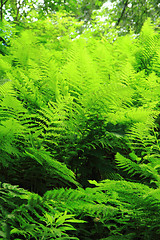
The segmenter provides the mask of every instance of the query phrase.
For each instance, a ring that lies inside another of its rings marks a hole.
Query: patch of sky
[[[112,1],[108,1],[104,3],[99,10],[96,10],[92,12],[96,15],[97,13],[96,19],[100,22],[104,22],[109,19],[108,15],[107,14],[107,10],[112,10],[114,7],[115,3],[110,2]]]
[[[106,9],[106,8],[110,10],[111,9],[112,9],[114,5],[115,4],[110,1],[106,1],[108,2],[105,2],[102,6],[100,10],[102,11],[102,10]]]
[[[37,3],[43,5],[44,4],[44,0],[40,0],[36,1]]]

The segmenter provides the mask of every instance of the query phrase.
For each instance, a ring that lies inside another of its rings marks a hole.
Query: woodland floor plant
[[[16,38],[10,40],[10,46],[7,53],[0,56],[0,72],[1,76],[0,95],[0,181],[2,182],[0,190],[0,235],[1,239],[44,239],[117,240],[154,240],[160,238],[160,147],[159,134],[160,124],[159,115],[160,83],[160,36],[148,19],[144,25],[139,36],[135,37],[131,33],[112,42],[106,38],[100,39],[89,38],[69,39],[65,42],[58,41],[54,42],[50,37],[48,41],[43,41],[44,36],[38,31],[34,33],[29,30],[24,30],[17,34]]]

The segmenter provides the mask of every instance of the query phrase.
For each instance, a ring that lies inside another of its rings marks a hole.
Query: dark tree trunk
[[[9,0],[5,0],[3,3],[3,0],[1,0],[0,13],[0,21],[3,21],[3,7],[7,2]]]
[[[125,1],[124,5],[121,15],[118,20],[116,24],[116,26],[118,26],[124,14],[128,4],[128,0],[126,0],[126,3]]]
[[[0,16],[1,14],[0,18],[1,22],[3,19],[3,14],[2,10],[3,6],[3,0],[1,0],[0,13],[1,11]]]

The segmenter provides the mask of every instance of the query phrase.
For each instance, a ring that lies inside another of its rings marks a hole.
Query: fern
[[[135,161],[128,159],[117,153],[116,158],[117,166],[121,169],[126,170],[130,177],[134,176],[138,174],[140,178],[144,179],[144,178],[149,180],[150,183],[155,183],[157,187],[159,187],[160,181],[160,177],[159,173],[155,167],[151,164],[150,163],[146,164],[145,163],[143,164],[141,163],[140,165],[139,161],[137,164]],[[137,157],[138,161],[140,160]]]
[[[141,44],[141,39],[148,28],[144,27],[144,30],[138,40],[128,36],[112,44],[104,42],[92,41],[81,39],[74,41],[63,60],[61,58],[56,62],[54,58],[56,50],[52,51],[38,42],[37,36],[27,31],[22,33],[20,37],[13,41],[11,50],[12,56],[9,62],[15,65],[8,75],[12,80],[13,96],[21,102],[26,111],[25,115],[18,113],[18,119],[22,125],[26,127],[28,132],[24,138],[28,145],[38,149],[40,145],[55,156],[56,160],[65,162],[75,173],[79,179],[84,178],[84,182],[87,183],[87,171],[90,171],[89,178],[94,178],[95,172],[99,180],[106,177],[120,179],[120,177],[113,168],[110,168],[111,164],[106,155],[111,156],[111,162],[113,161],[114,155],[117,151],[123,152],[125,148],[130,153],[130,146],[126,137],[126,133],[132,128],[133,124],[141,123],[145,125],[145,118],[151,124],[158,113],[155,109],[158,99],[158,91],[156,97],[154,94],[154,100],[148,95],[150,87],[155,91],[156,87],[156,79],[148,81],[153,77],[149,76],[147,81],[145,74],[136,72],[136,59],[137,44]],[[152,48],[153,41],[146,41],[146,50],[149,56]],[[25,52],[23,58],[21,45],[22,40],[25,47]],[[122,45],[125,46],[125,51],[121,57]],[[85,170],[86,164],[89,167],[84,175],[82,174]],[[97,165],[99,157],[101,164]],[[111,169],[107,171],[104,174],[104,169]],[[154,35],[153,29],[149,31]],[[143,87],[148,84],[145,91]],[[131,47],[130,41],[133,43]],[[60,62],[63,62],[62,67]],[[124,129],[119,131],[119,128]]]
[[[72,183],[76,185],[78,185],[79,184],[75,181],[75,177],[72,171],[67,168],[66,165],[63,164],[58,161],[54,160],[53,157],[48,154],[47,153],[45,150],[41,149],[37,150],[32,148],[27,148],[25,154],[29,156],[33,159],[34,159],[39,163],[42,165],[44,165],[44,168],[50,172],[50,178],[53,174],[54,178],[56,175],[58,179],[58,181],[66,181]]]
[[[41,197],[35,194],[29,192],[25,190],[9,184],[1,184],[0,192],[1,194],[0,201],[1,205],[0,210],[0,218],[1,222],[0,231],[0,235],[2,239],[31,239],[50,239],[48,238],[57,239],[79,239],[73,236],[70,236],[66,233],[76,229],[71,225],[74,223],[81,223],[84,221],[76,220],[73,215],[69,214],[68,215],[66,211],[60,212],[49,203],[45,202]]]
[[[144,24],[141,31],[141,35],[140,36],[138,45],[141,46],[139,50],[138,50],[136,54],[137,62],[137,67],[136,65],[137,70],[140,70],[145,69],[146,73],[150,73],[151,70],[153,65],[157,60],[158,47],[159,37],[157,33],[156,34],[151,23],[150,19],[148,19]],[[143,42],[143,46],[142,44]]]
[[[71,180],[72,184],[77,184],[74,176],[73,172],[68,169],[65,165],[55,160],[42,148],[40,149],[42,143],[42,139],[37,139],[37,137],[41,135],[42,131],[41,130],[37,131],[37,126],[36,129],[36,133],[32,130],[31,134],[31,126],[33,130],[33,126],[31,124],[27,125],[26,121],[28,114],[27,110],[23,106],[15,97],[10,96],[6,96],[1,103],[1,110],[5,110],[5,114],[1,115],[3,116],[0,127],[1,131],[1,137],[0,135],[1,143],[1,169],[2,179],[5,181],[10,181],[13,183],[17,183],[23,180],[30,190],[31,189],[37,191],[38,181],[44,181],[41,179],[43,174],[47,174],[47,170],[49,175],[52,180],[57,176],[57,180],[58,180],[61,174],[61,179],[63,184],[64,184]],[[22,178],[20,172],[26,171],[23,169],[28,169],[28,171]],[[6,177],[5,175],[4,170],[9,172]],[[48,187],[53,186],[53,181],[52,184],[48,183]],[[37,168],[32,174],[33,167]],[[36,179],[39,174],[40,178]],[[42,191],[40,187],[38,191]],[[54,184],[58,184],[60,183],[55,183],[54,179]],[[36,175],[32,178],[32,177],[33,175]]]
[[[47,192],[44,197],[48,201],[52,199],[53,200],[60,203],[56,206],[60,209],[66,208],[75,213],[83,219],[87,219],[87,216],[90,216],[95,226],[100,227],[100,223],[103,223],[103,230],[101,231],[106,231],[107,236],[107,228],[111,234],[115,235],[121,232],[125,232],[125,236],[130,234],[133,238],[136,231],[139,236],[138,230],[143,235],[148,237],[150,233],[150,226],[156,229],[160,217],[158,211],[155,218],[152,211],[154,207],[155,208],[159,209],[159,199],[157,190],[153,190],[150,188],[142,184],[128,182],[126,181],[120,181],[106,180],[99,183],[95,181],[90,181],[91,184],[95,184],[97,186],[93,188],[88,188],[85,190],[79,188],[78,190],[67,189],[55,190]],[[94,229],[94,225],[92,225],[90,219],[90,227]],[[148,205],[149,198],[151,202],[149,206]],[[158,237],[158,227],[156,231]],[[93,238],[92,234],[89,238]],[[154,191],[156,195],[152,194]],[[102,235],[99,233],[99,237]]]
[[[130,35],[121,38],[111,44],[107,41],[101,41],[80,38],[74,41],[64,48],[58,43],[52,45],[51,41],[43,43],[43,33],[39,32],[32,34],[28,31],[24,31],[17,36],[15,40],[11,40],[10,55],[0,57],[1,75],[0,96],[0,152],[1,181],[19,185],[31,191],[27,191],[10,185],[2,185],[0,214],[2,239],[10,239],[22,238],[29,239],[103,239],[114,239],[118,238],[131,239],[159,239],[159,186],[160,182],[159,173],[159,71],[159,35],[153,31],[153,27],[148,20],[144,26],[140,35],[135,39]],[[83,222],[75,220],[74,216],[85,221]],[[74,234],[70,231],[74,229],[78,230]],[[40,196],[31,192],[38,192]]]

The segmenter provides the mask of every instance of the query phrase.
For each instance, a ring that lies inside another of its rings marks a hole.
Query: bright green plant
[[[159,189],[157,190],[152,189],[140,183],[135,183],[124,181],[105,180],[99,183],[95,181],[90,181],[90,183],[96,185],[96,187],[92,188],[73,190],[62,189],[50,191],[45,194],[44,198],[49,201],[51,199],[57,202],[57,208],[67,208],[82,219],[88,220],[88,225],[84,224],[82,231],[81,226],[77,226],[77,236],[81,239],[100,239],[105,236],[111,236],[115,239],[123,235],[123,239],[154,239],[158,238],[160,234],[159,229],[159,222],[160,218],[159,209]]]
[[[39,196],[35,194],[29,192],[25,190],[9,184],[1,184],[0,191],[1,196],[0,199],[0,219],[1,223],[0,230],[0,235],[1,239],[9,240],[16,239],[60,239],[79,239],[73,236],[66,233],[76,229],[71,224],[82,223],[84,222],[74,218],[73,214],[68,214],[66,211],[62,212],[58,211],[56,208]]]
[[[101,40],[80,38],[73,41],[67,46],[57,48],[57,43],[43,42],[38,31],[34,35],[29,31],[24,31],[15,39],[11,41],[10,54],[0,57],[2,83],[0,87],[0,148],[1,154],[0,161],[1,181],[19,185],[33,192],[39,193],[42,197],[33,194],[37,200],[35,205],[44,208],[49,215],[45,215],[45,220],[38,211],[39,216],[25,215],[28,221],[37,221],[38,233],[32,228],[31,232],[16,224],[16,219],[12,219],[9,226],[15,230],[6,232],[21,235],[25,235],[25,239],[38,239],[37,234],[42,231],[44,239],[50,237],[50,229],[46,225],[51,226],[55,235],[55,223],[46,209],[45,204],[58,211],[56,219],[60,219],[72,221],[70,214],[86,221],[79,225],[74,219],[73,226],[78,230],[69,236],[81,239],[112,239],[121,238],[133,240],[137,239],[143,240],[158,239],[160,235],[159,230],[159,186],[160,182],[159,171],[159,48],[159,35],[148,20],[142,29],[140,36],[136,38],[132,35],[119,38],[113,43],[104,38]],[[26,214],[25,200],[20,207]],[[8,226],[3,224],[3,234]],[[15,213],[20,209],[18,204],[15,208]],[[44,229],[42,226],[46,219],[48,219]],[[63,229],[60,237],[65,237]],[[68,230],[73,230],[70,224]],[[70,216],[65,214],[66,209]],[[2,219],[6,218],[4,213]]]
[[[21,124],[29,129],[24,141],[29,148],[31,146],[39,151],[49,151],[52,156],[57,160],[64,163],[73,170],[77,178],[82,184],[87,184],[88,178],[99,180],[107,178],[116,179],[122,179],[117,172],[114,162],[114,156],[118,150],[123,154],[129,154],[132,150],[128,140],[127,132],[136,124],[147,124],[153,126],[153,120],[158,114],[158,109],[156,109],[157,100],[159,95],[158,91],[151,95],[149,93],[151,88],[155,89],[158,84],[156,78],[151,77],[154,73],[151,68],[155,63],[157,58],[155,57],[151,66],[146,64],[149,58],[158,51],[158,43],[153,44],[154,39],[158,41],[157,33],[155,33],[149,23],[145,24],[139,39],[134,39],[131,35],[118,39],[113,45],[107,41],[87,40],[81,39],[73,41],[69,48],[58,52],[60,57],[55,58],[56,52],[46,45],[42,45],[37,34],[31,34],[30,31],[22,32],[21,37],[13,41],[10,51],[12,55],[5,57],[9,65],[14,66],[6,71],[6,78],[12,79],[11,86],[12,84],[13,94],[22,105],[27,113],[19,118]],[[2,100],[7,109],[6,99],[12,98],[8,96]],[[142,46],[143,39],[147,37],[146,43]],[[140,53],[140,45],[143,49]],[[142,63],[146,61],[145,65]]]

